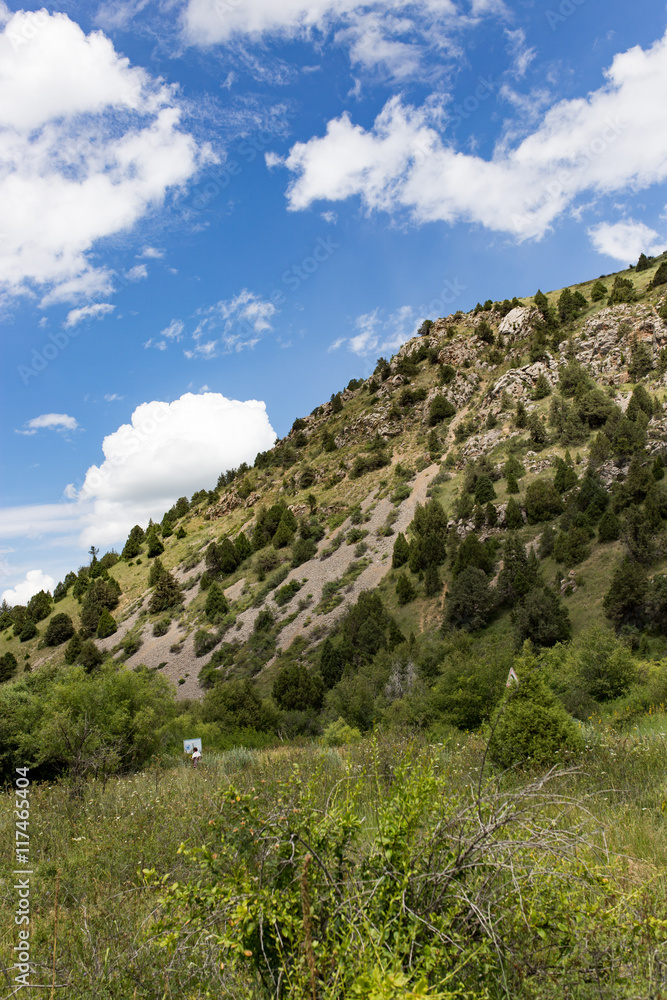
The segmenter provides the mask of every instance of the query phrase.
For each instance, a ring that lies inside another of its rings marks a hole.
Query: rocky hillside
[[[380,651],[416,644],[420,651],[443,636],[462,637],[482,654],[510,655],[525,637],[543,648],[574,637],[593,624],[605,624],[645,653],[664,654],[667,496],[662,483],[667,452],[667,305],[667,260],[664,255],[645,266],[534,297],[479,304],[474,310],[425,321],[419,332],[390,359],[380,359],[370,379],[354,380],[311,413],[296,418],[289,434],[250,466],[222,473],[216,489],[180,499],[159,525],[137,526],[119,557],[112,553],[67,577],[53,597],[2,612],[4,676],[78,660],[91,670],[105,655],[164,674],[175,684],[179,698],[198,699],[228,690],[231,681],[245,680],[276,709],[336,717],[361,690],[360,673],[387,710],[415,683],[392,667],[378,667]],[[637,596],[609,592],[623,575],[632,580]]]

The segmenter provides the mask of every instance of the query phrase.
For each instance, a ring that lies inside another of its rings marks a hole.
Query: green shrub
[[[117,630],[117,623],[107,608],[103,608],[100,615],[96,632],[97,638],[104,639],[114,634]]]
[[[281,607],[289,603],[302,587],[302,585],[298,580],[293,580],[279,589],[278,589],[274,595],[274,600],[277,605]]]
[[[171,619],[168,617],[164,617],[154,623],[153,630],[153,635],[157,637],[165,636],[169,630],[171,623]]]
[[[545,479],[538,479],[530,483],[526,490],[525,497],[525,508],[529,523],[533,524],[550,521],[564,510],[563,502],[553,483]]]
[[[339,717],[336,721],[330,723],[325,729],[320,740],[324,746],[331,747],[336,747],[345,746],[355,742],[361,739],[361,733],[357,728],[349,726],[343,718]]]
[[[457,412],[455,407],[444,395],[438,395],[432,401],[429,408],[429,424],[433,426],[444,420],[453,416]]]
[[[511,685],[497,712],[489,745],[489,756],[496,765],[505,769],[523,765],[543,767],[552,766],[565,753],[575,753],[582,748],[583,742],[576,724],[544,682],[534,659],[529,652],[525,652],[521,662],[517,661],[518,684]]]
[[[67,613],[58,613],[49,620],[44,636],[44,641],[47,646],[56,646],[72,638],[75,632],[75,628],[71,618]]]
[[[193,645],[196,657],[201,657],[211,651],[220,641],[220,637],[217,633],[208,631],[203,629],[198,629],[195,634]]]

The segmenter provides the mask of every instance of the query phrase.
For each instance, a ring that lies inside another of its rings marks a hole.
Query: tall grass
[[[147,885],[141,870],[154,869],[168,883],[198,878],[198,867],[178,848],[184,841],[194,846],[210,842],[212,823],[226,820],[219,790],[230,783],[244,790],[254,788],[270,802],[298,768],[305,779],[315,777],[318,805],[323,811],[345,782],[360,782],[362,793],[358,800],[372,835],[376,805],[401,765],[415,750],[412,736],[396,734],[367,740],[336,751],[315,746],[255,751],[240,748],[207,756],[196,770],[180,761],[154,767],[130,776],[73,787],[65,781],[31,787],[31,937],[34,983],[49,983],[54,939],[54,909],[56,878],[59,882],[56,970],[57,995],[73,1000],[159,1000],[232,996],[241,1000],[264,997],[257,982],[229,979],[213,952],[205,971],[201,964],[170,958],[147,931],[160,912],[160,893]],[[664,875],[667,868],[667,718],[654,715],[625,735],[592,723],[585,731],[586,747],[575,772],[562,777],[558,791],[582,801],[593,817],[589,847],[607,851],[605,877],[617,884],[619,894],[647,896],[654,913],[665,915]],[[415,767],[422,752],[435,762],[452,794],[477,787],[485,747],[478,735],[458,734],[445,742],[418,747]],[[13,887],[14,793],[2,795],[0,838],[5,847],[0,860],[0,899],[4,913],[11,915],[17,905]],[[3,996],[11,995],[16,929],[10,915],[0,926],[0,982]],[[519,788],[529,776],[511,772],[501,778],[506,788]],[[516,996],[542,996],[529,990]]]

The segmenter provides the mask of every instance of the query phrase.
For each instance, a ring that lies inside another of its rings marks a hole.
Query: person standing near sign
[[[196,768],[198,763],[202,756],[197,746],[195,746],[191,756],[193,768]]]

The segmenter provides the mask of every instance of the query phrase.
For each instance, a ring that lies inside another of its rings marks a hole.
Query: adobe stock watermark
[[[39,350],[33,347],[29,366],[22,364],[17,367],[17,372],[23,383],[27,386],[31,378],[35,377],[47,368],[49,364],[63,351],[68,347],[72,339],[76,338],[82,331],[73,326],[68,329],[64,328],[54,333],[49,333],[47,342]]]
[[[576,11],[580,7],[587,1],[585,0],[562,0],[557,9],[557,10],[550,9],[545,12],[545,16],[552,31],[555,31],[558,25],[567,21]]]
[[[29,767],[16,767],[14,814],[15,818],[14,845],[15,868],[13,872],[15,879],[13,887],[16,894],[16,904],[14,914],[14,923],[18,928],[18,942],[13,948],[15,960],[11,971],[16,971],[13,980],[17,986],[17,992],[22,987],[31,987],[30,936],[30,876],[34,873],[30,866],[30,782],[28,777]]]
[[[42,4],[42,8],[33,12],[20,11],[16,17],[12,18],[11,26],[6,32],[6,37],[15,52],[36,38],[40,31],[48,23],[50,15],[61,9],[61,5],[54,3],[53,0]]]

